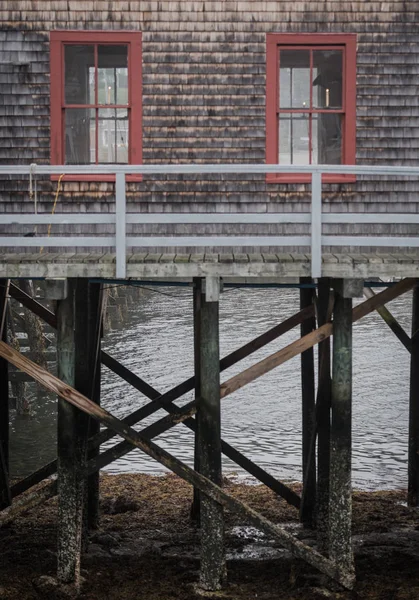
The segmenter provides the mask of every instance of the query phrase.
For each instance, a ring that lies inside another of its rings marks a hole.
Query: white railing
[[[8,213],[0,214],[0,225],[51,225],[80,224],[90,225],[113,224],[115,228],[115,235],[94,237],[80,235],[69,237],[46,236],[26,237],[22,235],[0,236],[0,247],[105,247],[114,248],[116,253],[116,278],[126,278],[126,251],[128,247],[216,247],[265,246],[276,247],[305,246],[311,248],[311,277],[321,277],[322,245],[342,246],[419,247],[419,237],[358,236],[322,235],[322,224],[419,224],[419,214],[328,213],[322,213],[322,174],[340,174],[362,176],[419,177],[419,167],[312,165],[219,164],[145,165],[138,166],[122,165],[45,166],[33,164],[29,166],[0,166],[0,176],[29,175],[32,180],[38,175],[81,175],[92,174],[115,175],[115,214],[84,213],[80,214],[24,214]],[[202,214],[126,213],[126,174],[152,175],[157,174],[225,174],[229,173],[239,174],[296,173],[307,173],[311,175],[311,213],[260,213],[244,214],[206,213]],[[199,234],[189,236],[155,235],[142,237],[126,235],[126,224],[292,224],[296,223],[311,225],[310,235],[290,236],[286,235],[218,236],[203,236]]]

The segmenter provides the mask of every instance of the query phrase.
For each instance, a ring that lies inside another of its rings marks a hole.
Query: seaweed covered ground
[[[83,583],[80,598],[100,600],[197,600],[203,597],[196,589],[199,571],[199,531],[190,521],[191,487],[173,475],[162,476],[136,475],[103,475],[101,479],[101,528],[91,534],[88,551],[82,558]],[[401,491],[388,492],[355,492],[353,502],[354,522],[353,527],[356,561],[357,583],[354,592],[346,592],[334,586],[312,568],[293,558],[274,541],[266,537],[233,514],[226,513],[226,537],[228,565],[228,581],[223,591],[211,596],[228,600],[315,600],[319,598],[381,600],[419,600],[419,526],[417,509],[408,508],[405,503],[406,493]],[[57,508],[55,499],[23,516],[0,530],[0,599],[18,600],[65,597],[64,593],[53,585],[56,565],[56,524]],[[224,484],[229,493],[242,500],[276,523],[281,523],[306,543],[314,543],[314,533],[300,529],[297,512],[263,486],[249,485],[226,479]]]

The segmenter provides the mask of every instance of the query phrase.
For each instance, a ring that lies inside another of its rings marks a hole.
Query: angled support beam
[[[108,354],[102,351],[101,356],[102,363],[142,393],[153,401],[142,407],[125,418],[124,422],[132,426],[163,408],[171,413],[170,406],[176,412],[176,407],[173,402],[192,389],[196,383],[193,376],[162,395],[160,393]],[[272,341],[289,331],[314,314],[314,306],[309,306],[223,358],[220,362],[220,371],[227,369]],[[227,444],[223,444],[223,450],[233,460],[248,471],[295,507],[300,508],[300,497],[287,486],[277,480]],[[52,461],[27,477],[12,486],[12,496],[15,497],[54,473],[56,469],[56,461]],[[50,311],[14,286],[11,293],[14,297],[32,310],[52,326],[56,325],[56,318]],[[89,443],[89,449],[96,447],[110,439],[116,434],[110,429],[99,432]],[[96,458],[96,463],[100,469],[114,460],[111,449],[102,454],[100,458]],[[114,447],[115,451],[114,455],[120,457],[127,453],[131,448],[122,442]]]
[[[262,370],[267,369],[266,372],[287,361],[309,347],[328,338],[332,332],[332,325],[328,323],[303,338],[291,344],[279,352],[244,372],[248,376],[243,384],[243,373],[238,376],[240,384],[237,389],[262,374]],[[415,279],[404,279],[354,308],[351,316],[354,322],[395,298],[412,289],[415,283]],[[186,381],[147,405],[139,409],[124,419],[124,423],[131,426],[162,408],[187,391],[193,389],[194,377]],[[225,368],[238,361],[245,349],[249,354],[259,348],[263,337],[269,334],[273,340],[280,335],[280,331],[288,330],[300,322],[304,310],[289,319],[222,360],[220,364]],[[53,461],[21,482],[12,487],[12,494],[15,496],[55,472],[55,465]],[[108,452],[113,452],[114,458],[110,458],[105,462],[101,463],[106,454],[105,452],[97,459],[98,469],[129,452],[130,448],[122,442]],[[278,482],[277,483],[285,488],[281,495],[285,498],[284,493],[290,492],[288,501],[298,508],[300,504],[300,500],[296,494]],[[103,430],[95,439],[93,444],[101,444],[115,435],[109,430]],[[174,424],[167,425],[166,417],[157,424],[165,423],[168,429]],[[272,478],[267,473],[265,483]],[[194,411],[183,418],[185,419],[192,416]],[[135,375],[131,373],[132,379],[139,379]],[[221,385],[221,396],[223,393],[223,388],[226,384]],[[155,389],[152,393],[159,395]],[[292,502],[293,495],[297,497]],[[130,372],[121,365],[122,369]],[[180,418],[175,423],[181,422]],[[306,312],[304,318],[308,317]],[[312,314],[312,307],[309,314]],[[224,395],[228,395],[225,391]]]
[[[273,354],[225,382],[221,386],[221,398],[225,397],[234,392],[296,356],[331,336],[333,332],[333,328],[331,323],[327,323],[311,333]],[[355,307],[352,312],[352,322],[355,322],[391,300],[412,289],[415,284],[415,279],[406,278],[401,281]]]
[[[379,314],[396,336],[399,340],[410,353],[412,346],[412,341],[408,335],[401,326],[393,315],[385,306],[381,306],[376,309],[377,313]],[[363,292],[366,298],[371,298],[376,295],[374,291],[370,288],[364,288]]]
[[[189,467],[152,442],[145,439],[137,432],[75,390],[4,343],[0,341],[0,355],[18,368],[26,373],[50,391],[57,394],[64,400],[81,411],[96,419],[105,426],[113,429],[127,441],[147,454],[165,466],[179,476],[196,487],[212,500],[225,507],[242,515],[251,524],[277,539],[283,547],[289,550],[295,556],[307,562],[348,589],[353,589],[355,581],[353,572],[349,572],[340,565],[326,558],[314,549],[297,540],[293,535],[268,520],[242,502],[231,496],[214,483]]]

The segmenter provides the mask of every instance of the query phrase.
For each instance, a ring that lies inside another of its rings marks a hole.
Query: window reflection
[[[280,108],[310,108],[310,55],[309,51],[303,50],[280,50],[280,82],[279,86],[280,92]]]

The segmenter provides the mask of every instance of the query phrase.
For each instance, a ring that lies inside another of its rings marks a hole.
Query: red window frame
[[[50,35],[50,74],[51,88],[50,97],[51,165],[63,165],[65,160],[64,133],[64,116],[65,108],[104,108],[98,104],[80,105],[69,105],[65,104],[64,87],[65,66],[64,59],[64,49],[66,45],[82,44],[87,45],[128,45],[128,104],[120,107],[128,109],[129,132],[128,165],[142,165],[142,32],[112,31],[52,31]],[[93,173],[84,175],[65,175],[64,180],[69,181],[96,181],[105,182],[115,181],[115,175],[98,175]],[[139,174],[127,175],[127,181],[141,181],[143,176]]]
[[[298,49],[315,50],[327,48],[343,49],[343,77],[342,111],[333,110],[342,114],[343,121],[342,132],[342,164],[350,165],[355,164],[356,156],[356,34],[288,34],[267,34],[266,61],[266,164],[278,164],[279,158],[279,116],[280,112],[289,113],[313,113],[332,112],[327,109],[314,109],[311,105],[309,110],[295,109],[286,109],[280,110],[279,103],[279,49]],[[312,175],[301,173],[274,173],[266,175],[266,181],[276,183],[303,183],[310,182]],[[323,182],[336,183],[355,181],[355,176],[341,174],[322,175]]]

